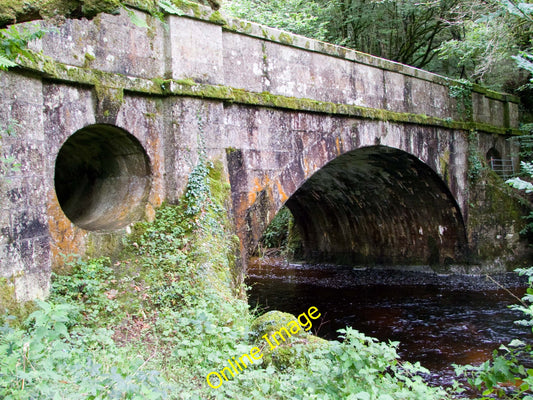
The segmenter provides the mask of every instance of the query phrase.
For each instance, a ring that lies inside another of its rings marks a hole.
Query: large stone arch
[[[433,218],[432,228],[426,222],[417,224],[418,209],[428,210],[413,199],[401,197],[389,187],[395,197],[388,201],[394,203],[394,199],[405,204],[403,213],[387,215],[374,209],[375,218],[396,221],[397,230],[372,231],[368,230],[370,214],[365,214],[366,235],[379,235],[373,240],[365,242],[367,247],[395,247],[396,251],[372,255],[370,250],[358,249],[330,235],[318,240],[317,234],[312,234],[312,225],[307,224],[307,258],[323,261],[365,263],[443,264],[460,262],[466,259],[467,237],[465,225],[468,214],[466,191],[467,139],[464,132],[410,124],[345,118],[307,113],[282,113],[265,109],[247,115],[254,121],[260,121],[257,132],[265,132],[262,146],[256,146],[254,142],[244,143],[241,149],[228,149],[228,166],[232,188],[234,209],[238,231],[245,253],[252,255],[263,232],[282,206],[286,203],[303,226],[309,212],[298,205],[306,202],[301,191],[330,165],[364,157],[372,157],[384,160],[380,170],[399,183],[395,186],[411,189],[413,182],[423,182],[427,195],[423,201],[437,204],[447,212]],[[344,231],[352,240],[357,230],[345,223],[315,223],[327,230]],[[322,212],[340,220],[355,220],[349,209],[336,213],[333,205],[331,210]],[[343,243],[334,250],[327,247],[330,242]],[[411,169],[418,171],[422,177],[408,173]],[[431,220],[427,211],[422,220]],[[409,244],[411,249],[397,250]],[[410,226],[405,220],[415,220]],[[293,196],[299,193],[299,202]],[[233,107],[232,111],[243,111]],[[326,201],[333,202],[329,196]]]
[[[349,264],[424,264],[439,265],[465,262],[467,257],[467,237],[462,210],[450,185],[457,191],[462,171],[456,165],[462,161],[460,151],[446,157],[436,155],[430,148],[445,148],[438,154],[454,152],[453,143],[441,139],[442,132],[433,129],[415,134],[414,127],[391,124],[374,125],[371,129],[360,122],[355,140],[352,130],[351,138],[346,136],[346,126],[354,126],[352,121],[345,121],[320,140],[298,152],[294,158],[278,170],[277,174],[262,180],[248,178],[248,185],[254,181],[246,199],[238,202],[247,209],[236,211],[242,216],[240,236],[247,253],[253,252],[263,231],[282,205],[287,205],[292,212],[303,234],[306,259],[310,260]],[[237,163],[245,164],[246,155],[238,151],[229,154],[230,170],[234,170]],[[372,229],[373,224],[382,229]]]

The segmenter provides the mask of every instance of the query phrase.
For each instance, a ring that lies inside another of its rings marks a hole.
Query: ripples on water
[[[281,262],[265,263],[256,260],[249,265],[247,283],[251,288],[249,295],[250,306],[266,311],[272,309],[289,312],[297,315],[307,310],[311,306],[316,306],[323,315],[322,324],[316,334],[327,339],[337,339],[337,330],[348,326],[384,341],[399,341],[399,354],[403,359],[413,362],[419,361],[431,371],[430,383],[447,386],[455,376],[451,364],[479,364],[491,357],[493,350],[515,338],[532,341],[531,331],[513,323],[523,317],[520,312],[511,310],[507,307],[518,302],[508,291],[521,298],[525,291],[525,282],[514,274],[493,275],[495,279],[505,285],[508,290],[500,289],[484,276],[440,275],[423,272],[401,272],[394,270],[361,270],[345,267],[290,264]]]

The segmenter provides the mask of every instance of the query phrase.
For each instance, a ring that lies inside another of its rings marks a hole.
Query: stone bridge
[[[487,154],[516,159],[516,144],[508,139],[516,134],[518,105],[514,97],[464,85],[431,73],[314,40],[230,18],[202,7],[183,5],[183,15],[167,15],[164,22],[139,9],[134,11],[146,26],[133,25],[128,14],[98,16],[93,20],[67,20],[31,47],[42,54],[18,68],[0,74],[0,114],[3,155],[20,163],[19,169],[4,168],[1,185],[0,242],[0,276],[13,279],[19,300],[46,294],[51,270],[60,266],[63,254],[113,255],[133,222],[154,217],[154,210],[164,202],[177,202],[202,149],[212,160],[221,160],[232,192],[232,210],[244,257],[254,249],[265,227],[284,203],[290,208],[301,231],[307,259],[362,265],[486,266],[497,269],[518,259],[521,247],[517,231],[520,216],[502,188],[502,180],[485,169]]]

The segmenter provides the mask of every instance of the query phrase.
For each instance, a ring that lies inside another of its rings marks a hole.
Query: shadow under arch
[[[75,132],[63,143],[56,157],[54,179],[55,189],[58,201],[67,218],[78,227],[91,231],[109,231],[119,229],[140,219],[144,212],[151,186],[151,167],[149,158],[144,148],[137,138],[128,132],[114,125],[94,124],[85,127]]]
[[[467,237],[464,222],[458,205],[445,183],[430,167],[415,157],[399,149],[378,145],[353,150],[332,160],[303,183],[287,201],[286,205],[293,215],[302,240],[304,260],[312,262],[324,262],[348,265],[444,265],[465,262]]]

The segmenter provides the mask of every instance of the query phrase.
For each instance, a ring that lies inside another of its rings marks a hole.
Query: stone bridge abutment
[[[63,254],[113,254],[134,221],[153,218],[154,210],[164,202],[178,202],[201,149],[212,159],[223,161],[232,194],[233,213],[244,256],[253,250],[267,225],[284,203],[290,208],[303,233],[307,256],[325,261],[360,264],[420,264],[443,265],[463,263],[499,268],[516,263],[524,253],[518,237],[519,214],[501,190],[485,190],[496,178],[489,171],[472,180],[473,159],[482,163],[492,148],[503,157],[515,158],[516,145],[507,139],[517,134],[517,101],[514,97],[474,87],[461,98],[451,96],[450,87],[462,84],[406,66],[284,32],[228,18],[201,7],[184,5],[182,16],[168,15],[164,24],[143,10],[134,11],[149,28],[133,26],[126,12],[115,16],[101,14],[93,20],[68,20],[32,47],[43,52],[32,61],[21,61],[21,67],[0,74],[0,119],[4,133],[1,144],[3,156],[20,164],[20,168],[4,168],[1,182],[0,243],[0,276],[13,280],[19,300],[46,294],[51,269],[60,267]]]

